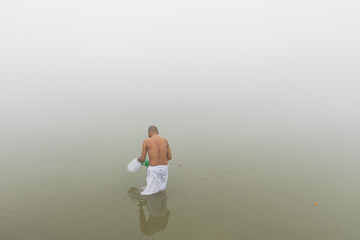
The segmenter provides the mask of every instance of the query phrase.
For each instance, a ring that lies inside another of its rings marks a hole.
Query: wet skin
[[[161,137],[155,132],[148,131],[149,138],[143,141],[141,157],[137,159],[141,162],[145,161],[146,155],[148,152],[150,166],[164,165],[168,165],[168,161],[171,160],[172,156],[169,144],[167,140],[167,139]]]

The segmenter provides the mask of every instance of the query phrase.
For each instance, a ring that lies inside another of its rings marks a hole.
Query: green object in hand
[[[148,159],[144,159],[146,160],[141,164],[144,165],[147,167],[149,166],[149,160]]]

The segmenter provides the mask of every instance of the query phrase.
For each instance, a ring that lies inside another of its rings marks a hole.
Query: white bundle
[[[131,173],[136,173],[142,166],[142,165],[138,160],[138,158],[133,159],[129,164],[128,163],[127,170]]]

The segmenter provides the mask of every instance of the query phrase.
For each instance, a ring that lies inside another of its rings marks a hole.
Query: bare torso
[[[139,159],[140,161],[144,161],[146,156],[146,152],[148,153],[149,159],[149,163],[151,166],[164,165],[168,165],[168,160],[172,159],[171,152],[171,151],[167,140],[157,135],[156,135],[146,139],[143,143],[143,147],[141,156]]]

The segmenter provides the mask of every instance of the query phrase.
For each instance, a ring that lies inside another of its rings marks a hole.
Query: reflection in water
[[[133,187],[128,190],[128,194],[132,200],[136,201],[139,208],[139,214],[140,228],[143,233],[149,236],[153,235],[157,232],[162,231],[166,228],[169,218],[170,212],[167,208],[167,197],[165,191],[161,191],[152,195],[142,196],[141,197],[140,192],[137,188]],[[146,204],[149,214],[148,221],[146,218],[143,207]]]

